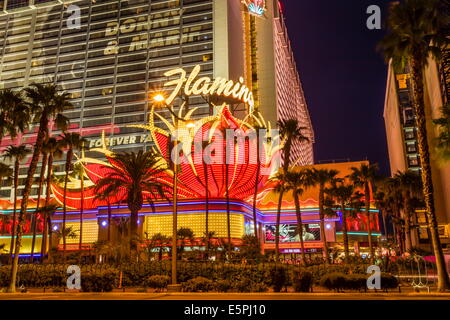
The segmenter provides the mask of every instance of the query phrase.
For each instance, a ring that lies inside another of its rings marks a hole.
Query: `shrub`
[[[218,280],[215,282],[216,290],[219,292],[228,292],[232,287],[232,283],[228,280]]]
[[[313,276],[311,272],[306,271],[302,271],[300,272],[296,271],[295,273],[294,271],[294,276],[292,281],[295,293],[296,292],[310,292],[313,284]]]
[[[391,274],[387,273],[382,273],[381,276],[381,288],[386,290],[389,289],[394,289],[398,288],[399,284],[399,282],[398,278],[397,278]]]
[[[367,287],[367,276],[362,274],[353,274],[351,275],[347,275],[345,276],[344,289],[351,290],[365,290]]]
[[[161,275],[155,275],[151,276],[147,279],[146,284],[149,287],[155,289],[160,292],[161,291],[164,289],[166,289],[170,281],[170,277],[169,276]]]
[[[274,292],[281,292],[282,288],[287,285],[288,281],[287,280],[287,275],[286,271],[283,267],[275,266],[270,271],[270,279],[271,279],[270,283],[273,288]]]
[[[252,284],[251,280],[247,278],[243,278],[242,280],[236,281],[234,283],[234,287],[238,292],[243,293],[251,292],[252,290]]]
[[[330,290],[335,290],[339,292],[341,289],[345,288],[346,277],[345,274],[341,273],[330,273],[323,276],[320,281],[320,285]]]
[[[114,283],[116,279],[116,273],[112,271],[106,270],[104,271],[100,271],[86,272],[82,273],[81,284],[81,290],[84,292],[110,292],[114,287]]]
[[[214,285],[213,281],[203,277],[197,277],[182,283],[182,290],[185,292],[208,292],[214,290]]]

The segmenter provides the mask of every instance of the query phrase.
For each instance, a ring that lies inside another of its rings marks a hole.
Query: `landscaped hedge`
[[[357,274],[351,274],[349,275],[341,273],[331,273],[323,276],[320,281],[320,285],[330,290],[334,290],[338,292],[345,290],[367,290],[367,280],[369,275]],[[398,279],[394,276],[386,273],[381,273],[381,289],[385,290],[390,289],[394,289],[398,287],[399,283]]]
[[[296,265],[275,264],[271,263],[250,265],[221,263],[201,263],[179,262],[177,268],[178,282],[183,283],[195,278],[201,277],[212,281],[215,291],[224,292],[230,291],[245,292],[264,292],[271,288],[276,292],[282,291],[285,287],[292,286],[297,292],[308,292],[314,283],[319,284],[324,275],[337,273],[346,275],[351,274],[353,278],[347,281],[343,289],[351,288],[356,290],[362,287],[362,279],[367,277],[365,265],[318,265],[307,267],[300,267]],[[114,266],[102,265],[81,265],[81,282],[84,290],[91,291],[109,291],[121,284],[122,287],[150,287],[160,291],[167,287],[171,274],[171,266],[170,261],[138,263]],[[19,286],[44,288],[65,287],[68,276],[67,271],[68,265],[37,264],[33,265],[20,265],[17,280]],[[0,287],[8,287],[10,274],[10,266],[0,266]],[[398,283],[396,278],[383,275],[382,286],[396,287]],[[330,285],[331,290],[336,290],[336,285]]]

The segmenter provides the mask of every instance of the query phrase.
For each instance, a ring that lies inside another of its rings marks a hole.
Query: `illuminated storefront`
[[[167,111],[158,110],[159,116],[154,117],[151,94],[161,91],[166,93],[166,102],[173,105],[176,113],[180,112],[181,101],[178,97],[181,92],[188,96],[192,122],[198,122],[222,119],[237,126],[253,113],[261,116],[273,125],[280,119],[297,118],[311,141],[293,145],[293,153],[297,166],[313,163],[312,147],[314,136],[306,104],[277,1],[205,0],[130,0],[33,1],[0,0],[3,6],[0,10],[0,88],[18,89],[33,82],[45,83],[54,82],[70,94],[74,108],[65,113],[71,120],[70,131],[79,133],[88,139],[88,148],[82,160],[89,178],[85,182],[82,245],[88,247],[105,236],[107,203],[94,201],[93,187],[101,166],[108,163],[107,151],[117,152],[158,149],[166,160],[168,156],[164,146],[170,133],[167,122],[171,117]],[[198,238],[204,231],[204,200],[206,192],[217,201],[209,209],[209,229],[221,237],[225,234],[227,208],[223,175],[213,165],[205,170],[201,163],[181,164],[179,225],[193,229]],[[256,164],[229,166],[230,185],[232,237],[236,242],[253,229],[252,197],[256,182],[261,190],[272,172],[256,175]],[[171,208],[168,202],[158,204],[155,214],[148,207],[141,212],[140,228],[142,235],[158,233],[170,234]],[[9,186],[0,187],[2,215],[0,237],[7,247],[11,224],[13,195]],[[80,208],[79,182],[70,180],[66,203],[69,208],[66,225],[79,230]],[[3,139],[0,152],[13,143],[32,144],[36,135],[34,129],[15,140]],[[30,230],[30,218],[36,206],[38,186],[33,184],[26,224]],[[120,205],[111,213],[117,226],[120,222],[120,215],[128,215],[127,209]],[[55,160],[54,171],[56,176],[64,175],[64,158]],[[56,183],[52,188],[54,203],[61,204],[62,190]],[[272,148],[268,146],[263,169],[271,169]],[[258,210],[258,224],[270,223],[272,217]],[[61,228],[61,212],[57,211],[53,219],[55,231]],[[29,159],[21,166],[19,186],[23,183]],[[79,238],[67,239],[70,249],[76,249]],[[37,231],[42,233],[41,216],[37,217]],[[169,174],[164,180],[170,185],[173,178]],[[79,7],[80,20],[73,19]],[[42,169],[39,163],[36,173],[36,178]],[[54,137],[61,132],[50,130]],[[254,146],[247,145],[247,150],[254,150]],[[222,108],[222,102],[227,102],[227,108]],[[112,206],[118,206],[113,198]],[[209,185],[204,179],[209,176]],[[188,132],[193,128],[183,128]]]

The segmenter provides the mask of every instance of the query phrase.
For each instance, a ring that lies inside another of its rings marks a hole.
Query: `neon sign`
[[[246,5],[249,12],[251,14],[258,16],[263,16],[266,9],[265,4],[265,0],[242,0],[242,2]]]
[[[180,91],[184,88],[184,92],[186,96],[203,94],[204,95],[214,95],[226,97],[231,97],[239,100],[249,105],[251,111],[254,107],[254,99],[252,91],[244,84],[244,80],[241,76],[237,82],[219,77],[213,80],[208,77],[201,77],[197,79],[201,68],[198,64],[187,78],[187,73],[182,67],[167,71],[164,75],[167,77],[178,75],[178,79],[172,80],[164,84],[164,87],[176,86],[174,90],[165,100],[166,104],[171,104],[175,98],[179,95]]]

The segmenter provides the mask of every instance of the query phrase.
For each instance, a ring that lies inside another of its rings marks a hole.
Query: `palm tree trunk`
[[[230,207],[229,186],[228,164],[228,162],[226,158],[225,169],[226,170],[225,177],[225,184],[226,190],[225,188],[226,196],[226,200],[227,220],[227,227],[228,247],[229,255],[231,255],[232,248],[231,237],[231,220]],[[231,258],[231,256],[228,257]]]
[[[81,195],[80,214],[80,233],[79,242],[80,260],[81,258],[82,243],[83,227],[83,221],[84,201],[84,168],[82,164],[81,165]]]
[[[256,130],[257,146],[257,170],[255,180],[255,185],[253,199],[253,210],[254,230],[254,234],[256,238],[256,239],[259,243],[258,225],[257,218],[257,209],[256,205],[258,192],[259,181],[260,171],[260,164],[261,166],[260,159],[260,149],[259,140],[260,138],[259,133],[259,129]]]
[[[12,264],[10,280],[8,291],[14,293],[16,292],[16,283],[20,250],[21,246],[22,234],[22,226],[27,209],[28,201],[33,181],[34,174],[36,170],[40,155],[44,139],[48,129],[48,122],[47,115],[44,111],[41,115],[39,129],[36,140],[30,164],[24,186],[24,189],[22,193],[21,209],[19,213],[18,222],[16,229],[16,239],[15,243],[13,264]]]
[[[107,201],[108,211],[108,231],[107,239],[109,243],[111,240],[111,213],[112,215],[111,205],[109,199],[109,197]]]
[[[329,252],[325,229],[324,212],[324,185],[321,184],[319,188],[319,207],[320,223],[321,235],[323,244],[324,252],[323,252],[326,264],[329,264]]]
[[[343,235],[344,249],[345,257],[346,261],[348,261],[349,255],[349,243],[347,225],[347,217],[345,205],[344,203],[341,204],[342,218]]]
[[[430,161],[430,156],[429,147],[427,139],[426,116],[425,111],[423,85],[424,87],[423,74],[423,66],[420,52],[414,52],[411,61],[412,74],[414,99],[416,118],[417,133],[419,152],[421,163],[421,175],[423,187],[424,198],[426,205],[426,212],[429,216],[429,227],[431,234],[434,252],[436,259],[436,264],[438,276],[438,291],[442,292],[450,288],[450,282],[446,268],[445,261],[439,236],[438,229],[438,225],[436,217],[434,199],[434,191]]]
[[[47,250],[47,237],[49,242],[49,253],[51,249],[51,218],[47,215],[44,219],[44,225],[43,236],[41,246],[41,261],[43,261],[45,255]],[[48,158],[47,169],[46,192],[45,204],[46,208],[49,205],[50,201],[51,182],[52,172],[53,161],[54,155],[50,151]]]
[[[210,241],[209,236],[209,181],[208,177],[207,166],[203,158],[203,167],[205,178],[205,225],[206,244],[205,256],[208,260],[209,252]]]
[[[18,182],[19,176],[19,168],[20,164],[18,159],[15,160],[14,177],[14,203],[13,216],[11,234],[10,252],[9,259],[9,264],[12,264],[14,248],[15,238],[15,227],[17,207]]]
[[[66,254],[66,222],[67,206],[66,202],[67,194],[67,188],[69,175],[72,159],[73,150],[70,146],[68,152],[67,150],[65,169],[64,187],[63,196],[63,219],[62,228],[63,250],[63,258],[65,262]]]
[[[299,196],[295,189],[293,191],[294,199],[295,203],[297,219],[298,228],[299,236],[301,247],[301,252],[302,256],[303,264],[306,264],[306,256],[304,244],[303,235],[303,224],[301,214],[301,206]]]
[[[280,232],[281,214],[282,202],[283,198],[284,190],[281,190],[279,197],[278,203],[277,214],[276,226],[275,241],[275,262],[278,263],[279,261],[279,248]]]
[[[137,244],[136,242],[138,234],[137,229],[138,231],[138,212],[139,211],[134,208],[130,210],[130,248],[132,253],[135,253],[137,250]]]
[[[37,212],[40,207],[40,203],[43,184],[44,184],[45,174],[46,165],[48,156],[47,153],[43,153],[43,158],[41,164],[41,168],[39,180],[38,195],[37,199],[36,210],[33,219],[32,227],[33,227],[32,243],[31,247],[30,262],[33,263],[34,252],[36,236],[37,226]]]
[[[369,248],[370,260],[372,264],[374,260],[374,251],[372,237],[371,224],[370,203],[370,188],[368,183],[366,182],[364,187],[365,191],[364,190],[365,196],[364,195],[365,201],[365,210],[368,222],[368,227],[367,225]]]

